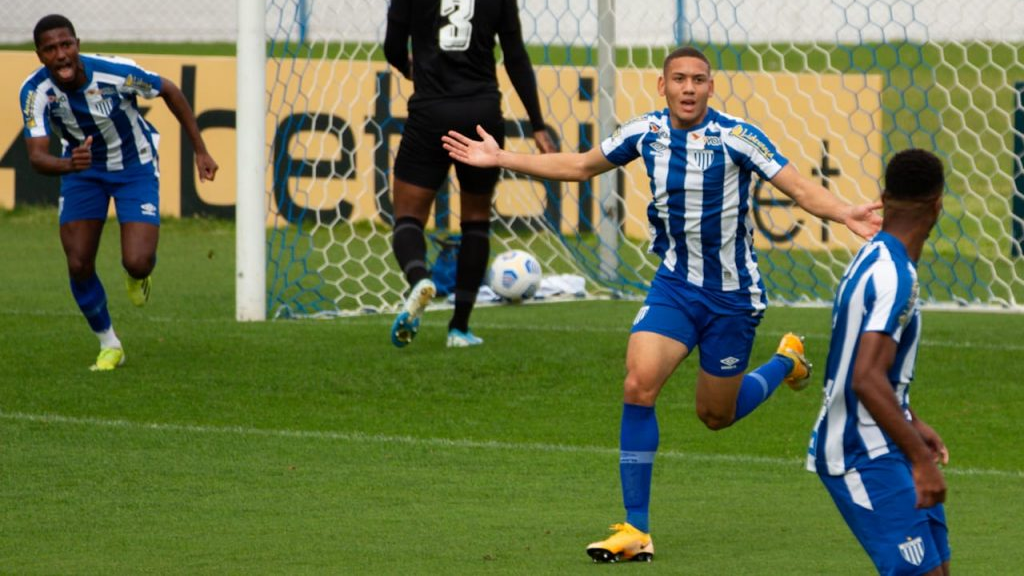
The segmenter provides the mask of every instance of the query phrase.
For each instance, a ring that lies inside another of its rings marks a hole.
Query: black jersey
[[[500,41],[506,70],[529,115],[534,130],[543,129],[544,125],[537,95],[536,80],[522,39],[517,0],[392,0],[388,14],[388,24],[384,47],[388,62],[414,82],[414,93],[410,101],[410,109],[428,100],[474,97],[500,99],[497,82],[495,56],[496,36]],[[409,63],[408,40],[412,39],[412,70]]]

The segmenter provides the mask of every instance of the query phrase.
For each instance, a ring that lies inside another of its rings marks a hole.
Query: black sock
[[[485,276],[489,255],[489,221],[470,221],[461,223],[462,234],[458,254],[455,289],[455,307],[453,316],[449,324],[449,330],[456,329],[467,333],[469,318],[474,306],[479,288]]]
[[[396,260],[410,287],[415,285],[420,280],[431,277],[426,262],[426,243],[423,224],[415,218],[407,216],[398,218],[395,223],[392,236],[392,247]]]

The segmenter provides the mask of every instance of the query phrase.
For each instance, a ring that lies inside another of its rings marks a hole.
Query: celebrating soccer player
[[[946,485],[938,464],[948,463],[949,454],[940,436],[911,409],[909,392],[921,333],[917,264],[924,244],[941,213],[944,179],[942,162],[930,152],[915,149],[898,152],[887,165],[883,192],[884,218],[881,232],[860,250],[842,276],[832,312],[832,332],[825,377],[825,402],[812,434],[807,464],[809,470],[817,472],[845,520],[881,574],[949,575],[950,550],[944,508]]]
[[[750,185],[755,174],[783,192],[813,215],[842,223],[861,237],[872,237],[880,226],[877,203],[851,206],[799,173],[757,126],[709,107],[714,85],[710,62],[699,50],[685,46],[667,55],[657,87],[668,107],[630,121],[588,152],[536,155],[505,152],[484,128],[478,126],[479,142],[452,130],[442,140],[453,159],[478,167],[503,168],[547,179],[583,181],[640,157],[650,179],[652,199],[647,212],[652,231],[651,250],[663,259],[645,302],[636,316],[627,348],[620,444],[620,473],[626,520],[613,526],[613,536],[587,546],[587,553],[597,561],[652,560],[653,547],[649,526],[649,505],[653,461],[660,440],[654,406],[660,390],[680,363],[698,346],[701,361],[696,388],[696,412],[710,430],[724,429],[752,412],[784,382],[796,390],[806,386],[810,373],[801,337],[786,333],[770,361],[746,374],[755,332],[766,307],[765,289],[754,257]]]
[[[505,138],[494,56],[496,35],[500,40],[506,70],[526,109],[538,149],[544,153],[555,151],[555,144],[545,128],[532,67],[522,39],[517,0],[419,2],[411,0],[391,0],[384,49],[388,62],[414,83],[415,91],[408,103],[409,112],[394,168],[394,224],[392,241],[394,254],[411,290],[391,329],[391,342],[399,348],[408,345],[417,334],[421,314],[436,292],[426,261],[424,227],[439,187],[446,178],[452,163],[439,140],[450,128],[469,134],[480,124],[496,137],[499,148]],[[457,163],[456,170],[460,186],[459,196],[461,240],[458,252],[454,292],[454,311],[448,327],[447,347],[466,347],[482,344],[484,340],[469,330],[469,319],[487,269],[492,198],[501,171],[494,167],[478,168]],[[412,55],[407,50],[411,35]]]
[[[123,346],[113,329],[105,290],[96,272],[95,261],[110,201],[114,200],[121,233],[122,260],[129,300],[138,307],[148,302],[159,234],[159,188],[157,164],[157,131],[143,118],[136,99],[162,97],[193,144],[200,181],[213,180],[219,167],[207,151],[193,113],[181,90],[167,79],[138,67],[133,61],[121,58],[79,55],[80,41],[71,22],[62,15],[48,15],[39,20],[33,32],[36,52],[43,66],[32,73],[21,86],[20,97],[24,120],[24,132],[30,163],[40,173],[61,176],[60,211],[60,238],[66,256],[72,294],[86,320],[99,339],[100,351],[92,370],[110,371],[126,362]],[[62,154],[58,157],[48,152],[51,135],[61,138]]]

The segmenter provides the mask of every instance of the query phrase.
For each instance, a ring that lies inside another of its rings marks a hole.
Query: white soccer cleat
[[[420,322],[419,318],[436,293],[436,287],[431,279],[423,279],[413,287],[403,306],[403,310],[396,318],[391,329],[391,341],[397,347],[403,347],[409,344],[416,336]]]

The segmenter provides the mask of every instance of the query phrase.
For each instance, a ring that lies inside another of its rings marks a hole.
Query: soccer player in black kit
[[[393,202],[394,209],[393,252],[411,290],[391,330],[391,342],[399,348],[408,345],[416,335],[423,310],[437,292],[426,263],[424,227],[439,187],[443,184],[453,162],[442,146],[441,137],[451,129],[472,136],[481,125],[503,145],[504,129],[494,53],[496,35],[500,41],[506,70],[529,116],[536,145],[543,154],[557,150],[543,122],[534,73],[522,39],[517,0],[392,0],[389,8],[384,50],[387,61],[414,83],[414,93],[408,103],[408,115],[394,167]],[[460,192],[461,242],[457,260],[454,313],[449,323],[447,347],[466,347],[484,343],[470,331],[468,323],[489,259],[489,238],[492,197],[501,170],[494,168],[484,169],[456,163]]]

